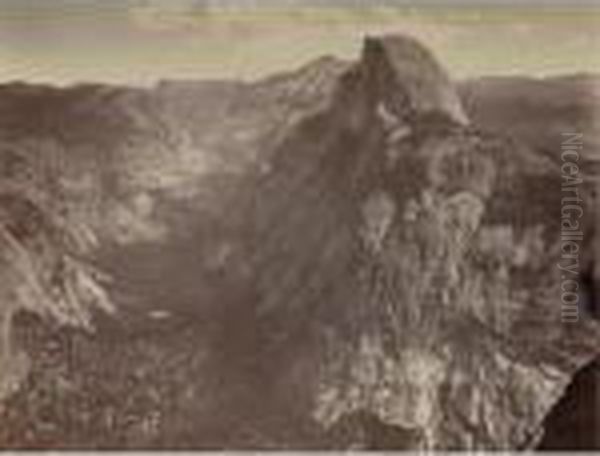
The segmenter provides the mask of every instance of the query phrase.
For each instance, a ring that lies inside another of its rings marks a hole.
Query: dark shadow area
[[[538,448],[542,450],[564,450],[585,451],[600,450],[600,397],[599,393],[600,381],[600,358],[596,360],[581,370],[574,378],[564,395],[545,420],[545,434]]]

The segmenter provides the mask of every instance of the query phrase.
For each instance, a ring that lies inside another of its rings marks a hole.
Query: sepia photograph
[[[600,2],[471,0],[0,0],[0,451],[287,451],[385,452],[600,451]]]

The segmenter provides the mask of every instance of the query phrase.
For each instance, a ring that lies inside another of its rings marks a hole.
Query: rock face
[[[362,57],[365,71],[371,73],[369,83],[372,90],[380,92],[376,95],[393,110],[397,110],[397,115],[408,116],[430,112],[443,112],[456,122],[466,124],[467,120],[458,96],[445,72],[427,49],[417,42],[407,37],[393,36],[366,38]]]
[[[90,189],[80,206],[105,247],[117,245],[117,259],[106,266],[118,283],[137,284],[138,302],[159,296],[169,312],[211,321],[217,335],[196,340],[189,349],[207,352],[204,383],[215,389],[202,394],[228,396],[229,415],[261,423],[262,440],[250,440],[253,447],[285,448],[502,449],[533,448],[543,433],[543,421],[577,371],[599,353],[600,325],[582,309],[577,323],[562,322],[561,281],[561,176],[552,160],[511,140],[482,132],[470,125],[448,76],[429,52],[411,38],[394,36],[367,38],[361,58],[351,63],[325,58],[292,73],[253,83],[166,83],[151,91],[94,88],[55,109],[67,117],[94,98],[89,130],[84,134],[85,119],[65,148],[96,144],[89,158],[69,159],[89,173]],[[223,435],[231,435],[231,420],[220,420],[222,409],[203,407],[204,418]],[[139,271],[131,265],[141,245],[156,244],[154,264],[141,254]],[[114,213],[121,214],[128,236],[101,222]],[[217,447],[244,447],[246,439],[214,442]],[[585,242],[592,242],[592,224],[584,208]],[[99,141],[112,141],[109,153],[90,139],[96,133]],[[114,136],[90,127],[100,124],[113,127]],[[286,420],[286,431],[273,431],[279,419]],[[90,163],[111,152],[100,167]],[[170,440],[156,435],[146,442]]]
[[[445,79],[416,43],[398,37],[367,40],[362,60],[346,74],[330,113],[306,122],[277,157],[272,174],[258,192],[256,271],[260,310],[277,315],[271,335],[304,334],[289,344],[318,347],[300,362],[313,365],[314,418],[331,431],[362,420],[351,417],[366,416],[406,437],[393,443],[400,448],[519,448],[533,445],[541,434],[541,422],[563,391],[574,372],[596,353],[598,326],[585,315],[573,326],[561,322],[560,261],[560,177],[550,162],[501,139],[488,137],[464,126],[463,114],[450,86],[431,83]],[[414,73],[431,85],[425,95],[401,83]],[[346,432],[348,445],[369,445],[371,436],[361,437],[362,432]],[[353,117],[347,130],[343,113]]]

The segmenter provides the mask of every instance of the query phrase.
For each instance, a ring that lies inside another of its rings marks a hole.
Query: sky
[[[425,0],[417,8],[401,1],[383,0],[338,0],[329,4],[323,0],[114,0],[0,0],[0,82],[21,80],[62,85],[84,82],[103,82],[134,85],[149,85],[164,79],[208,79],[239,78],[251,80],[274,72],[288,70],[326,54],[348,59],[358,58],[364,36],[385,33],[402,33],[414,36],[431,48],[453,77],[457,79],[487,75],[547,75],[600,72],[600,8],[590,1],[587,6],[533,6],[525,7],[484,5],[482,0],[471,6],[445,6]],[[495,0],[496,4],[509,3]]]

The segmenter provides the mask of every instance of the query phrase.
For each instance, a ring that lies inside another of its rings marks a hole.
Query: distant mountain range
[[[541,79],[522,77],[491,77],[465,81],[459,84],[458,88],[469,115],[474,122],[484,127],[512,137],[554,158],[559,157],[563,133],[583,133],[582,159],[586,160],[583,171],[596,176],[600,171],[600,75],[580,74],[570,76],[552,77]]]

